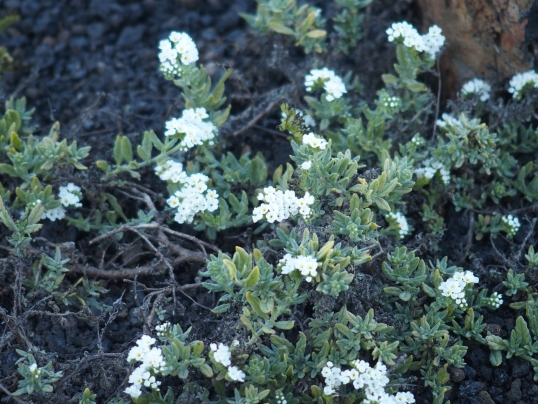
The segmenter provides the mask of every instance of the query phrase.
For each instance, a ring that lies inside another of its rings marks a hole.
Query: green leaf
[[[385,199],[381,198],[378,197],[378,198],[373,199],[373,201],[377,206],[379,208],[386,211],[391,211],[391,209],[389,205],[386,201]]]
[[[436,297],[436,293],[434,289],[427,285],[425,284],[427,283],[422,283],[422,288],[425,293],[430,297],[434,298]]]
[[[385,84],[395,84],[398,82],[398,78],[395,76],[391,74],[383,74],[382,76],[382,80],[383,80]]]
[[[423,83],[417,82],[414,83],[406,85],[408,89],[413,92],[423,92],[427,91],[427,88]]]
[[[28,217],[28,224],[31,224],[30,225],[39,223],[43,214],[45,210],[45,209],[42,203],[39,203],[34,206]]]
[[[288,35],[294,35],[295,33],[293,30],[276,21],[269,21],[268,26],[271,30],[281,34]]]
[[[243,284],[245,288],[252,288],[258,284],[260,272],[259,274],[259,267],[255,266],[247,278],[245,279]]]
[[[107,199],[112,206],[115,211],[121,216],[124,221],[128,222],[129,220],[125,214],[124,213],[121,207],[117,201],[117,198],[111,194],[107,193],[105,193],[107,197]]]
[[[108,173],[110,170],[109,164],[106,161],[102,160],[98,160],[96,163],[97,168],[98,168],[106,173]]]
[[[411,293],[407,292],[408,291],[404,291],[399,294],[399,298],[404,301],[408,301],[410,300],[412,296]]]
[[[493,366],[498,366],[502,364],[502,352],[500,351],[490,351],[490,361]]]
[[[218,306],[217,306],[211,311],[215,314],[222,314],[228,311],[230,304],[223,304]]]
[[[119,166],[123,162],[124,158],[122,151],[122,135],[118,135],[115,142],[113,152],[114,159],[117,165]]]
[[[228,260],[223,260],[223,263],[226,268],[228,272],[228,275],[231,281],[236,282],[237,282],[237,270],[236,266],[232,261]]]
[[[266,313],[261,309],[261,301],[250,292],[247,292],[245,295],[246,300],[247,300],[256,313],[260,316],[264,318],[266,317]]]
[[[209,378],[212,378],[214,374],[210,366],[209,365],[204,363],[199,369],[201,373],[205,376]]]
[[[278,329],[288,330],[292,329],[294,326],[294,321],[278,321],[274,323],[275,327],[280,328]]]
[[[132,162],[133,160],[133,156],[132,145],[128,137],[124,136],[123,136],[121,140],[121,153],[124,160],[128,163]]]
[[[309,31],[306,35],[307,37],[315,39],[325,37],[327,33],[325,30],[316,29],[316,30]]]

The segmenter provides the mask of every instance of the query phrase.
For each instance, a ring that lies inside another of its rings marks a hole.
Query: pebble
[[[484,384],[480,382],[474,381],[465,381],[460,385],[458,393],[458,397],[463,398],[469,399],[472,397],[476,397],[480,391],[482,391],[484,387]]]
[[[483,365],[488,362],[488,355],[480,348],[474,348],[470,353],[469,357],[469,361],[472,365],[473,367],[477,368],[481,365]]]
[[[495,385],[499,386],[503,386],[509,381],[509,377],[507,373],[502,369],[497,367],[494,371],[493,381]]]
[[[495,404],[495,402],[487,391],[483,390],[484,391],[479,392],[478,396],[482,401],[483,404]]]
[[[22,16],[25,17],[27,16],[34,17],[37,15],[41,8],[40,3],[38,0],[24,0],[20,6],[20,11]]]
[[[453,367],[448,368],[448,372],[450,376],[450,380],[455,383],[461,383],[465,378],[466,374],[462,369]]]
[[[137,25],[135,26],[129,26],[124,28],[121,33],[117,41],[117,47],[124,48],[133,45],[137,44],[142,38],[144,34],[145,29],[145,25]]]
[[[52,66],[55,62],[55,56],[52,47],[46,44],[42,44],[36,47],[35,54],[35,65],[40,69],[45,69]]]
[[[241,18],[236,11],[232,10],[225,13],[221,17],[217,22],[216,28],[219,33],[224,33],[228,32],[232,29],[237,27],[241,23]]]
[[[89,24],[86,28],[86,32],[89,38],[93,40],[103,39],[101,38],[106,31],[106,26],[102,23],[96,22],[98,23],[93,23]]]
[[[464,370],[465,374],[469,380],[473,380],[476,378],[477,372],[474,368],[467,365],[466,365],[463,370]]]
[[[511,402],[517,402],[522,398],[521,385],[521,381],[520,379],[516,379],[512,382],[510,391],[506,394],[506,398]]]
[[[78,36],[70,39],[70,45],[74,48],[78,50],[83,50],[87,48],[88,46],[88,39],[84,36]]]
[[[486,325],[485,331],[489,332],[494,335],[501,335],[502,331],[502,327],[500,325],[491,323]]]
[[[493,371],[491,367],[485,366],[481,366],[479,369],[479,371],[480,377],[488,381],[490,381],[491,380],[493,375]]]
[[[513,366],[512,371],[512,377],[515,378],[525,377],[530,374],[531,371],[529,362],[525,360],[518,363]]]

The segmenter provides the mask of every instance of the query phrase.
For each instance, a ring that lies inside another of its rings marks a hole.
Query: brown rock
[[[418,0],[425,26],[436,24],[441,27],[446,38],[446,46],[440,61],[444,96],[454,97],[464,82],[479,76],[492,84],[532,68],[532,55],[522,47],[525,37],[526,15],[532,4],[533,0]]]
[[[495,404],[494,400],[492,399],[490,395],[487,391],[483,390],[484,391],[479,392],[478,396],[482,401],[485,404]]]
[[[450,381],[454,382],[455,383],[461,383],[465,378],[465,372],[461,369],[452,367],[448,369],[448,372],[450,376]]]
[[[500,325],[491,323],[492,324],[487,324],[485,331],[489,332],[494,335],[501,335],[502,329]]]

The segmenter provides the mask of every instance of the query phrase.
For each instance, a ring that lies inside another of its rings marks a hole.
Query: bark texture
[[[465,81],[479,76],[492,84],[498,84],[515,74],[532,68],[533,56],[525,39],[525,33],[533,0],[417,0],[423,16],[425,26],[436,24],[440,26],[447,40],[447,45],[440,60],[444,96],[453,97]]]

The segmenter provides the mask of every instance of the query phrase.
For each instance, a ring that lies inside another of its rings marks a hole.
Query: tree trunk
[[[443,82],[443,95],[452,99],[460,89],[463,83],[474,78],[481,78],[493,85],[506,84],[501,82],[515,74],[532,68],[533,56],[528,47],[524,47],[526,26],[529,21],[528,16],[533,0],[417,0],[426,26],[436,24],[441,27],[446,38],[446,47],[440,60],[441,71]],[[536,24],[531,17],[531,24]]]

